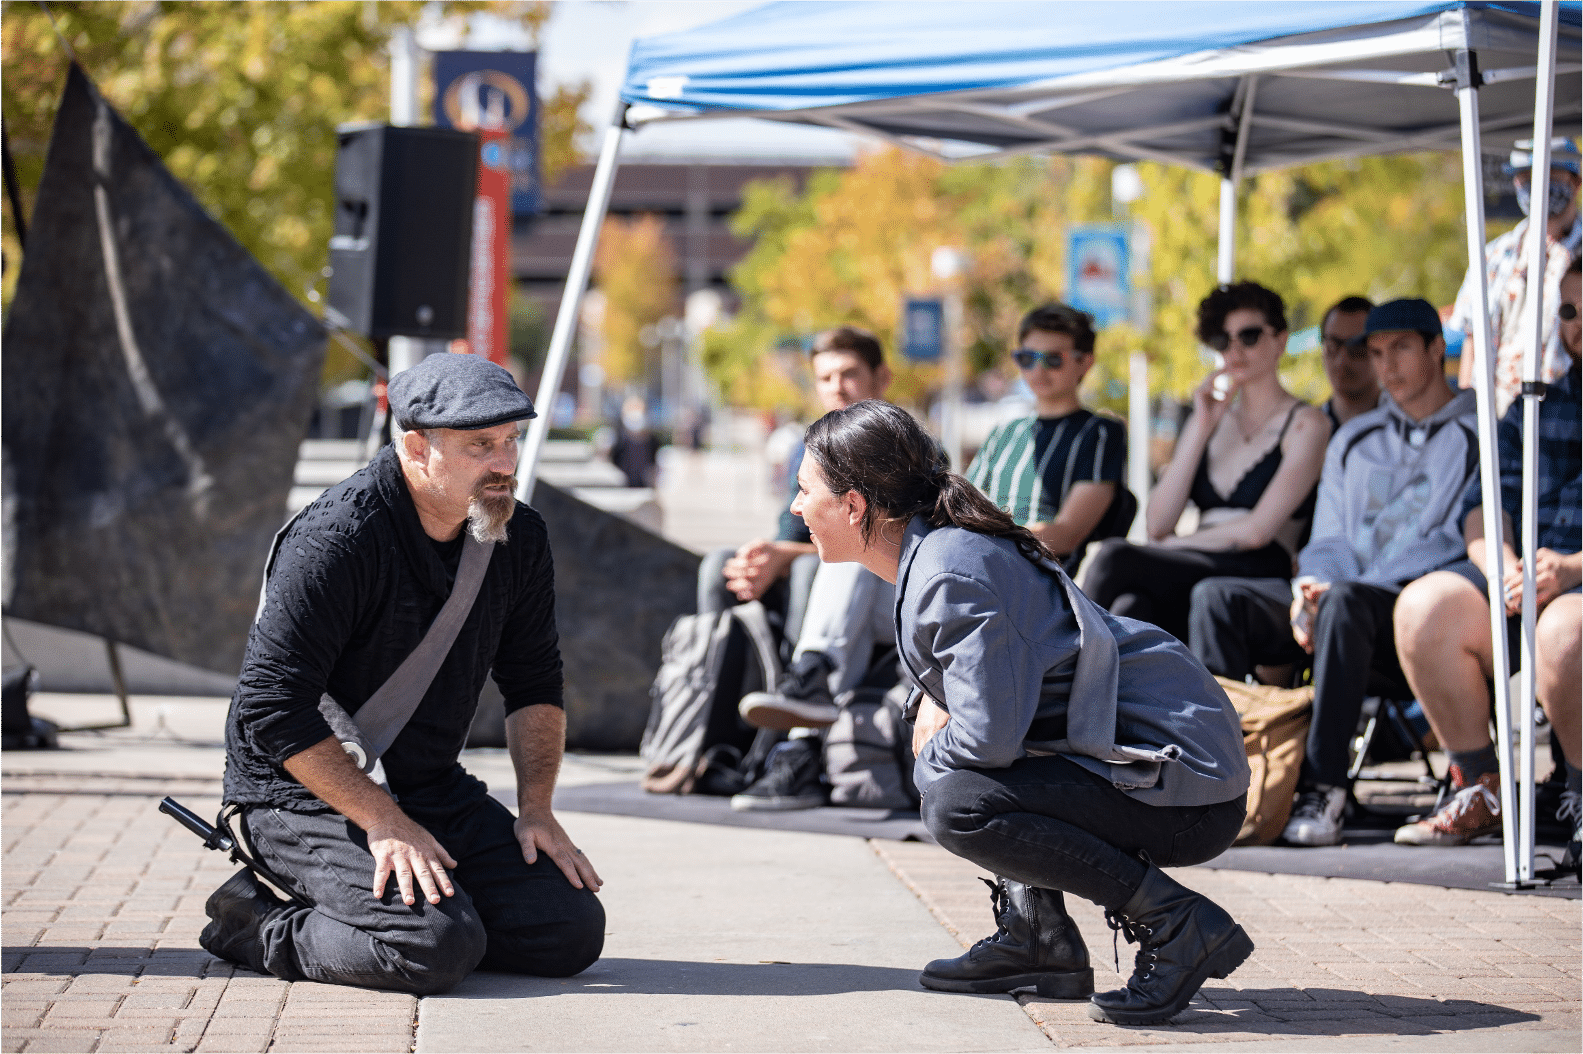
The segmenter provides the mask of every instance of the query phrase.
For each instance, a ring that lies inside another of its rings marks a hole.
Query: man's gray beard
[[[515,502],[514,495],[508,493],[503,495],[485,495],[474,497],[469,504],[468,511],[467,530],[478,541],[485,544],[504,543],[508,537],[507,526],[514,511]]]

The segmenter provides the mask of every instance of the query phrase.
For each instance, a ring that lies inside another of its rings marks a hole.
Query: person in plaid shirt
[[[1479,482],[1476,475],[1463,496],[1463,519],[1469,559],[1416,581],[1402,592],[1395,613],[1396,641],[1402,668],[1450,759],[1453,796],[1435,814],[1397,830],[1395,842],[1412,845],[1460,845],[1501,828],[1497,757],[1489,733],[1492,650],[1484,568],[1486,555]],[[1566,863],[1576,868],[1579,854],[1580,762],[1583,758],[1583,679],[1580,675],[1583,613],[1583,409],[1580,397],[1580,284],[1583,268],[1575,258],[1560,285],[1559,328],[1571,365],[1550,386],[1539,408],[1536,585],[1538,605],[1536,695],[1549,717],[1563,756],[1556,760],[1566,777],[1555,816],[1571,834]],[[1521,562],[1513,547],[1521,528],[1523,405],[1518,400],[1504,414],[1498,434],[1508,630],[1513,664],[1521,660],[1518,645],[1522,576]]]

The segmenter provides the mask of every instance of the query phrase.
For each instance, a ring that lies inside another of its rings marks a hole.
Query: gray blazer
[[[1084,596],[1055,562],[1034,566],[1009,541],[957,528],[933,528],[916,516],[904,535],[896,591],[897,639],[906,675],[950,714],[952,720],[928,742],[915,763],[915,782],[922,793],[945,772],[963,768],[1002,769],[1024,756],[1060,754],[1107,779],[1128,794],[1151,805],[1198,806],[1233,800],[1248,789],[1250,777],[1238,717],[1221,687],[1181,643],[1153,625],[1111,615]]]

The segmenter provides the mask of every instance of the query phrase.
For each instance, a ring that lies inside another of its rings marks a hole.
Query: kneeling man
[[[228,718],[225,794],[255,855],[303,904],[283,901],[246,870],[232,877],[209,898],[201,945],[217,956],[276,977],[431,994],[449,989],[476,967],[546,976],[575,975],[600,957],[604,926],[599,877],[550,812],[551,796],[562,754],[565,726],[551,559],[543,519],[512,497],[520,423],[535,411],[507,371],[480,357],[440,353],[395,377],[389,390],[392,417],[402,430],[371,464],[325,493],[290,526],[274,559]],[[388,792],[352,760],[320,711],[323,695],[354,716],[418,646],[453,589],[468,534],[489,548],[477,597],[426,691],[381,759]],[[458,763],[484,681],[492,673],[505,699],[507,737],[518,780],[517,819]]]

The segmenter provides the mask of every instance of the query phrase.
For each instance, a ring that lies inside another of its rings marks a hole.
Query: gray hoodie
[[[904,535],[896,591],[897,638],[907,676],[951,715],[949,723],[930,740],[917,759],[914,778],[921,793],[948,771],[964,768],[1000,769],[1027,755],[1062,754],[1145,803],[1166,806],[1198,806],[1233,800],[1248,789],[1249,775],[1239,720],[1223,690],[1180,642],[1152,625],[1111,615],[1086,598],[1055,563],[1034,566],[1007,540],[952,527],[933,529],[917,516]]]
[[[1357,581],[1393,589],[1466,556],[1466,546],[1458,517],[1460,496],[1479,466],[1474,393],[1465,389],[1424,421],[1414,422],[1385,394],[1378,407],[1347,422],[1330,441],[1321,478],[1311,538],[1298,557],[1298,580],[1329,582]]]

